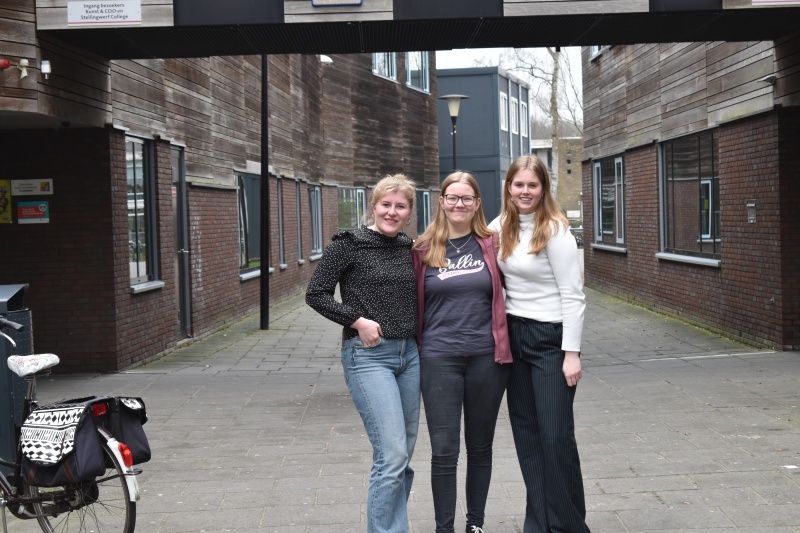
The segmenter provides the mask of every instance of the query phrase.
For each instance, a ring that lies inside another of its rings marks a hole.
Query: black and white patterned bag
[[[31,413],[21,428],[22,466],[23,477],[29,485],[51,487],[87,481],[105,472],[105,459],[92,415],[91,405],[87,403],[59,403],[40,408]]]

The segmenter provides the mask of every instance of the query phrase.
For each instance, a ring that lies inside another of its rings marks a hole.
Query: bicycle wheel
[[[26,486],[26,493],[30,496],[48,497],[51,501],[32,505],[35,514],[40,515],[37,519],[40,527],[46,533],[133,533],[135,526],[135,502],[130,501],[128,488],[122,469],[115,456],[104,441],[102,445],[106,460],[106,471],[104,475],[82,484],[71,486],[50,488],[31,486]]]

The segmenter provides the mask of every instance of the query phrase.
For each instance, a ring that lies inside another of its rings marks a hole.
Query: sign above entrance
[[[361,5],[363,0],[311,0],[312,6],[346,6]]]
[[[800,5],[800,1],[796,0],[752,0],[752,6],[781,6]]]
[[[125,25],[141,25],[142,21],[141,8],[141,0],[100,0],[96,1],[69,1],[67,10],[68,26],[72,27],[79,26],[102,26]]]

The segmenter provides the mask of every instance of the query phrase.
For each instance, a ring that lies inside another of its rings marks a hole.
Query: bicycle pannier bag
[[[52,487],[88,481],[105,473],[105,460],[90,405],[85,403],[59,403],[43,407],[32,412],[21,427],[22,467],[22,475],[28,484],[37,486]]]
[[[141,397],[115,397],[109,399],[110,416],[109,423],[109,429],[118,441],[127,445],[131,451],[133,458],[133,464],[139,464],[151,460],[151,450],[146,436],[142,426],[147,422],[147,415],[145,405]]]

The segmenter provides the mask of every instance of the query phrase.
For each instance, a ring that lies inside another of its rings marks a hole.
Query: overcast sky
[[[496,65],[497,61],[504,48],[488,48],[484,49],[466,49],[439,51],[436,52],[436,64],[437,68],[447,69],[452,68],[467,68],[472,67],[475,60],[483,58],[491,58]]]
[[[467,68],[473,67],[475,60],[487,59],[486,64],[495,65],[499,64],[499,57],[508,48],[487,48],[483,49],[467,49],[436,51],[436,69]],[[573,76],[580,89],[581,79],[581,64],[580,47],[564,47],[561,51],[569,54],[570,62],[572,68]],[[525,81],[526,77],[524,74],[517,72],[514,74]],[[530,81],[533,91],[536,92],[535,86],[536,82]],[[537,51],[547,58],[546,52],[542,49]],[[536,115],[536,111],[532,106],[531,110]]]

